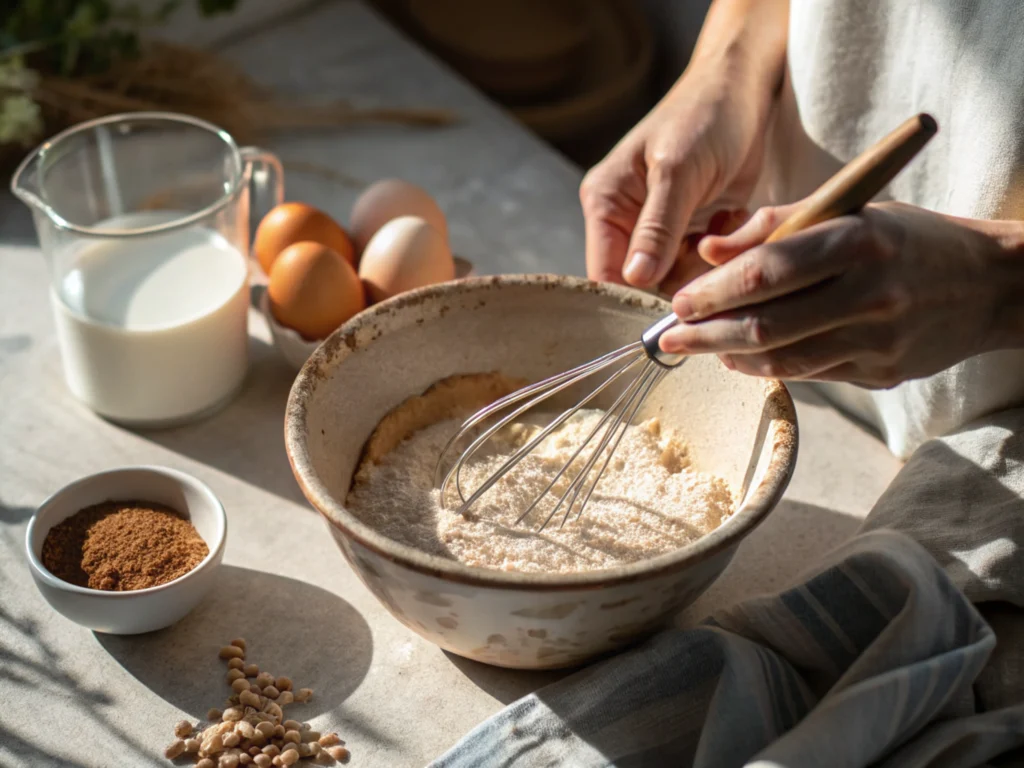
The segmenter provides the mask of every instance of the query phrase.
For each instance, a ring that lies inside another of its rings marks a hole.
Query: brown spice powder
[[[81,510],[52,528],[47,535],[42,548],[42,564],[58,578],[78,586],[108,591],[129,591],[153,587],[180,577],[194,568],[209,554],[208,546],[189,521],[168,506],[142,501],[108,501]]]

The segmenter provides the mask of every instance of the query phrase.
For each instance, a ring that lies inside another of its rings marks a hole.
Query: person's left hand
[[[662,336],[661,349],[673,353],[717,353],[727,366],[743,373],[774,378],[845,381],[873,388],[887,388],[904,381],[933,374],[992,347],[994,318],[1000,297],[1000,246],[996,234],[988,232],[1001,223],[952,218],[903,204],[887,203],[867,206],[860,214],[828,221],[769,245],[763,241],[796,207],[764,208],[731,236],[703,238],[698,248],[703,259],[718,266],[675,293],[672,308],[683,322]]]

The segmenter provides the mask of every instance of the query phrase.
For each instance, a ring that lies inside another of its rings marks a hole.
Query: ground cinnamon
[[[107,501],[81,510],[52,528],[48,533],[42,548],[42,564],[58,578],[79,586],[108,591],[130,591],[156,586],[180,577],[197,566],[209,553],[208,546],[189,521],[168,506],[144,501]]]

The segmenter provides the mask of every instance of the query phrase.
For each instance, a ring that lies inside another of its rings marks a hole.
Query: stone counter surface
[[[273,349],[265,323],[255,311],[250,318],[252,368],[244,390],[230,406],[204,423],[161,432],[130,432],[102,421],[75,402],[64,388],[47,298],[48,277],[26,212],[8,196],[0,201],[0,702],[0,766],[161,766],[176,721],[198,718],[227,695],[218,648],[236,635],[248,639],[250,661],[316,691],[312,703],[291,705],[289,714],[324,731],[337,730],[349,744],[352,766],[419,766],[430,760],[503,705],[558,676],[554,673],[519,673],[491,668],[449,655],[410,632],[387,614],[346,565],[321,521],[302,498],[289,470],[282,443],[283,410],[293,373]],[[371,127],[280,139],[271,146],[292,167],[286,179],[289,198],[307,200],[344,219],[359,188],[304,170],[312,163],[363,181],[396,174],[422,184],[436,194],[449,217],[454,249],[484,273],[541,271],[579,273],[583,270],[583,232],[576,192],[581,173],[356,1],[321,3],[232,45],[224,53],[268,84],[313,95],[335,94],[366,104],[451,107],[465,119],[458,127],[433,131]],[[171,629],[136,637],[102,636],[83,629],[51,611],[32,584],[24,554],[24,530],[35,507],[57,488],[85,474],[127,464],[161,464],[185,470],[208,483],[228,509],[229,535],[219,586],[195,611]],[[876,441],[802,391],[797,391],[802,443],[798,467],[785,501],[741,548],[727,574],[679,621],[688,622],[743,595],[782,586],[824,550],[849,536],[900,465]]]

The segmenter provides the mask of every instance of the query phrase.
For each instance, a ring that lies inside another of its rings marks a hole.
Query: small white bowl
[[[278,323],[270,310],[268,293],[265,286],[260,286],[258,303],[260,310],[264,316],[269,327],[274,344],[288,363],[297,371],[302,367],[322,341],[308,341],[294,330]],[[473,264],[462,257],[454,256],[457,280],[471,276],[474,272]]]
[[[194,608],[213,586],[224,551],[227,528],[226,514],[221,503],[206,484],[178,470],[153,466],[136,466],[115,469],[84,477],[63,488],[44,501],[30,520],[26,535],[26,549],[32,575],[38,588],[51,607],[74,622],[98,632],[122,635],[138,634],[167,627],[181,619]],[[208,556],[192,570],[177,579],[151,588],[121,592],[97,590],[74,585],[58,578],[43,566],[40,554],[49,530],[83,508],[110,500],[139,500],[163,504],[188,517],[210,549]]]

